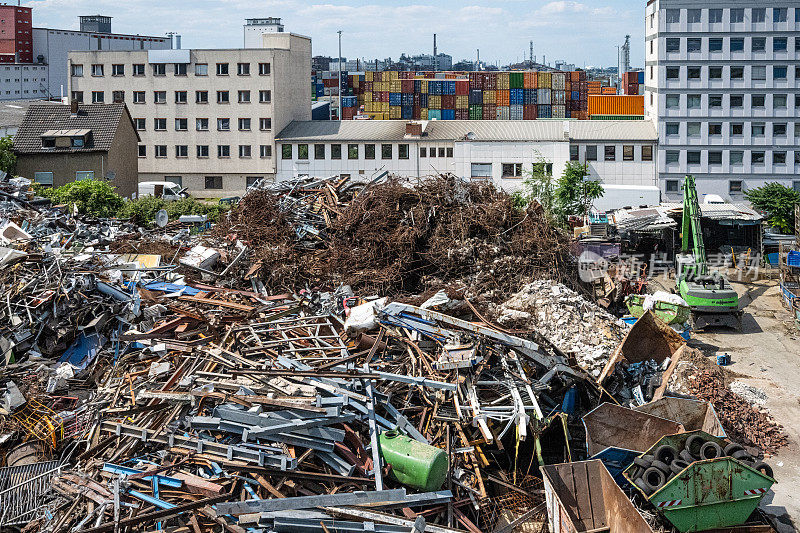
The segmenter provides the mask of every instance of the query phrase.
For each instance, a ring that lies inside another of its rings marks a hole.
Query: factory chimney
[[[435,71],[438,71],[438,65],[437,48],[436,35],[434,32],[433,37],[433,67]]]

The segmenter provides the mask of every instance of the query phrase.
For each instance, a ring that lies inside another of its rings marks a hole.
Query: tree
[[[48,198],[55,204],[67,204],[71,209],[75,207],[78,213],[101,218],[115,217],[125,204],[124,199],[114,191],[114,187],[107,181],[88,179],[68,183],[55,189],[37,188],[36,193]]]
[[[10,176],[15,176],[17,159],[13,149],[13,138],[9,135],[4,137],[0,138],[0,171],[6,172]]]
[[[766,214],[768,223],[782,232],[790,234],[794,231],[794,206],[800,204],[800,192],[779,183],[774,182],[746,191],[745,196],[754,208]]]
[[[558,180],[555,192],[556,212],[563,221],[571,215],[583,216],[588,213],[594,200],[603,197],[604,190],[600,182],[587,179],[589,175],[588,166],[573,161],[568,162],[562,175]]]
[[[552,215],[554,203],[554,190],[552,172],[552,163],[548,162],[542,155],[537,153],[538,158],[531,171],[525,171],[526,177],[523,179],[521,191],[516,192],[513,197],[516,206],[520,208],[525,208],[534,200],[538,201],[542,206],[547,214]]]

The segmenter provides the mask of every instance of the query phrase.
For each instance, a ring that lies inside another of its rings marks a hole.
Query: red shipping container
[[[456,95],[469,95],[470,83],[468,80],[458,80],[454,83],[456,83]]]
[[[373,81],[375,82],[379,82],[383,81],[382,77],[383,73],[380,71],[376,71],[373,75]]]
[[[486,73],[484,80],[484,89],[489,90],[497,90],[497,77],[496,73]]]
[[[389,102],[389,92],[387,91],[381,91],[380,94],[380,102]]]
[[[414,91],[414,83],[413,79],[405,79],[401,80],[401,92],[404,93],[412,94]]]
[[[532,105],[523,105],[523,120],[533,120],[537,119],[538,106],[534,104]]]
[[[419,105],[414,105],[412,112],[412,119],[415,120],[420,120],[421,116],[421,109]]]
[[[474,72],[469,74],[470,89],[474,89],[483,90],[483,76],[479,73]]]
[[[469,118],[469,113],[468,109],[456,109],[455,112],[455,119],[458,120],[468,120]]]
[[[355,108],[345,107],[343,108],[342,109],[342,118],[345,120],[352,120],[355,112]]]
[[[496,104],[483,104],[483,120],[496,120]]]
[[[572,71],[570,74],[570,81],[574,81],[576,82],[580,80],[580,72],[578,71]]]
[[[455,95],[441,95],[441,109],[455,109]]]

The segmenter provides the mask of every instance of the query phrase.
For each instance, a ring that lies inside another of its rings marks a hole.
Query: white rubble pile
[[[610,357],[625,337],[630,327],[622,321],[574,291],[561,284],[547,280],[531,282],[495,310],[496,320],[500,325],[523,329],[534,329],[565,353],[574,354],[580,366],[597,378]]]

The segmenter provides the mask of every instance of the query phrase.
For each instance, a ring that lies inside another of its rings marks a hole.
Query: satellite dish
[[[169,221],[169,217],[167,211],[162,209],[156,213],[155,222],[160,228],[164,228]]]

